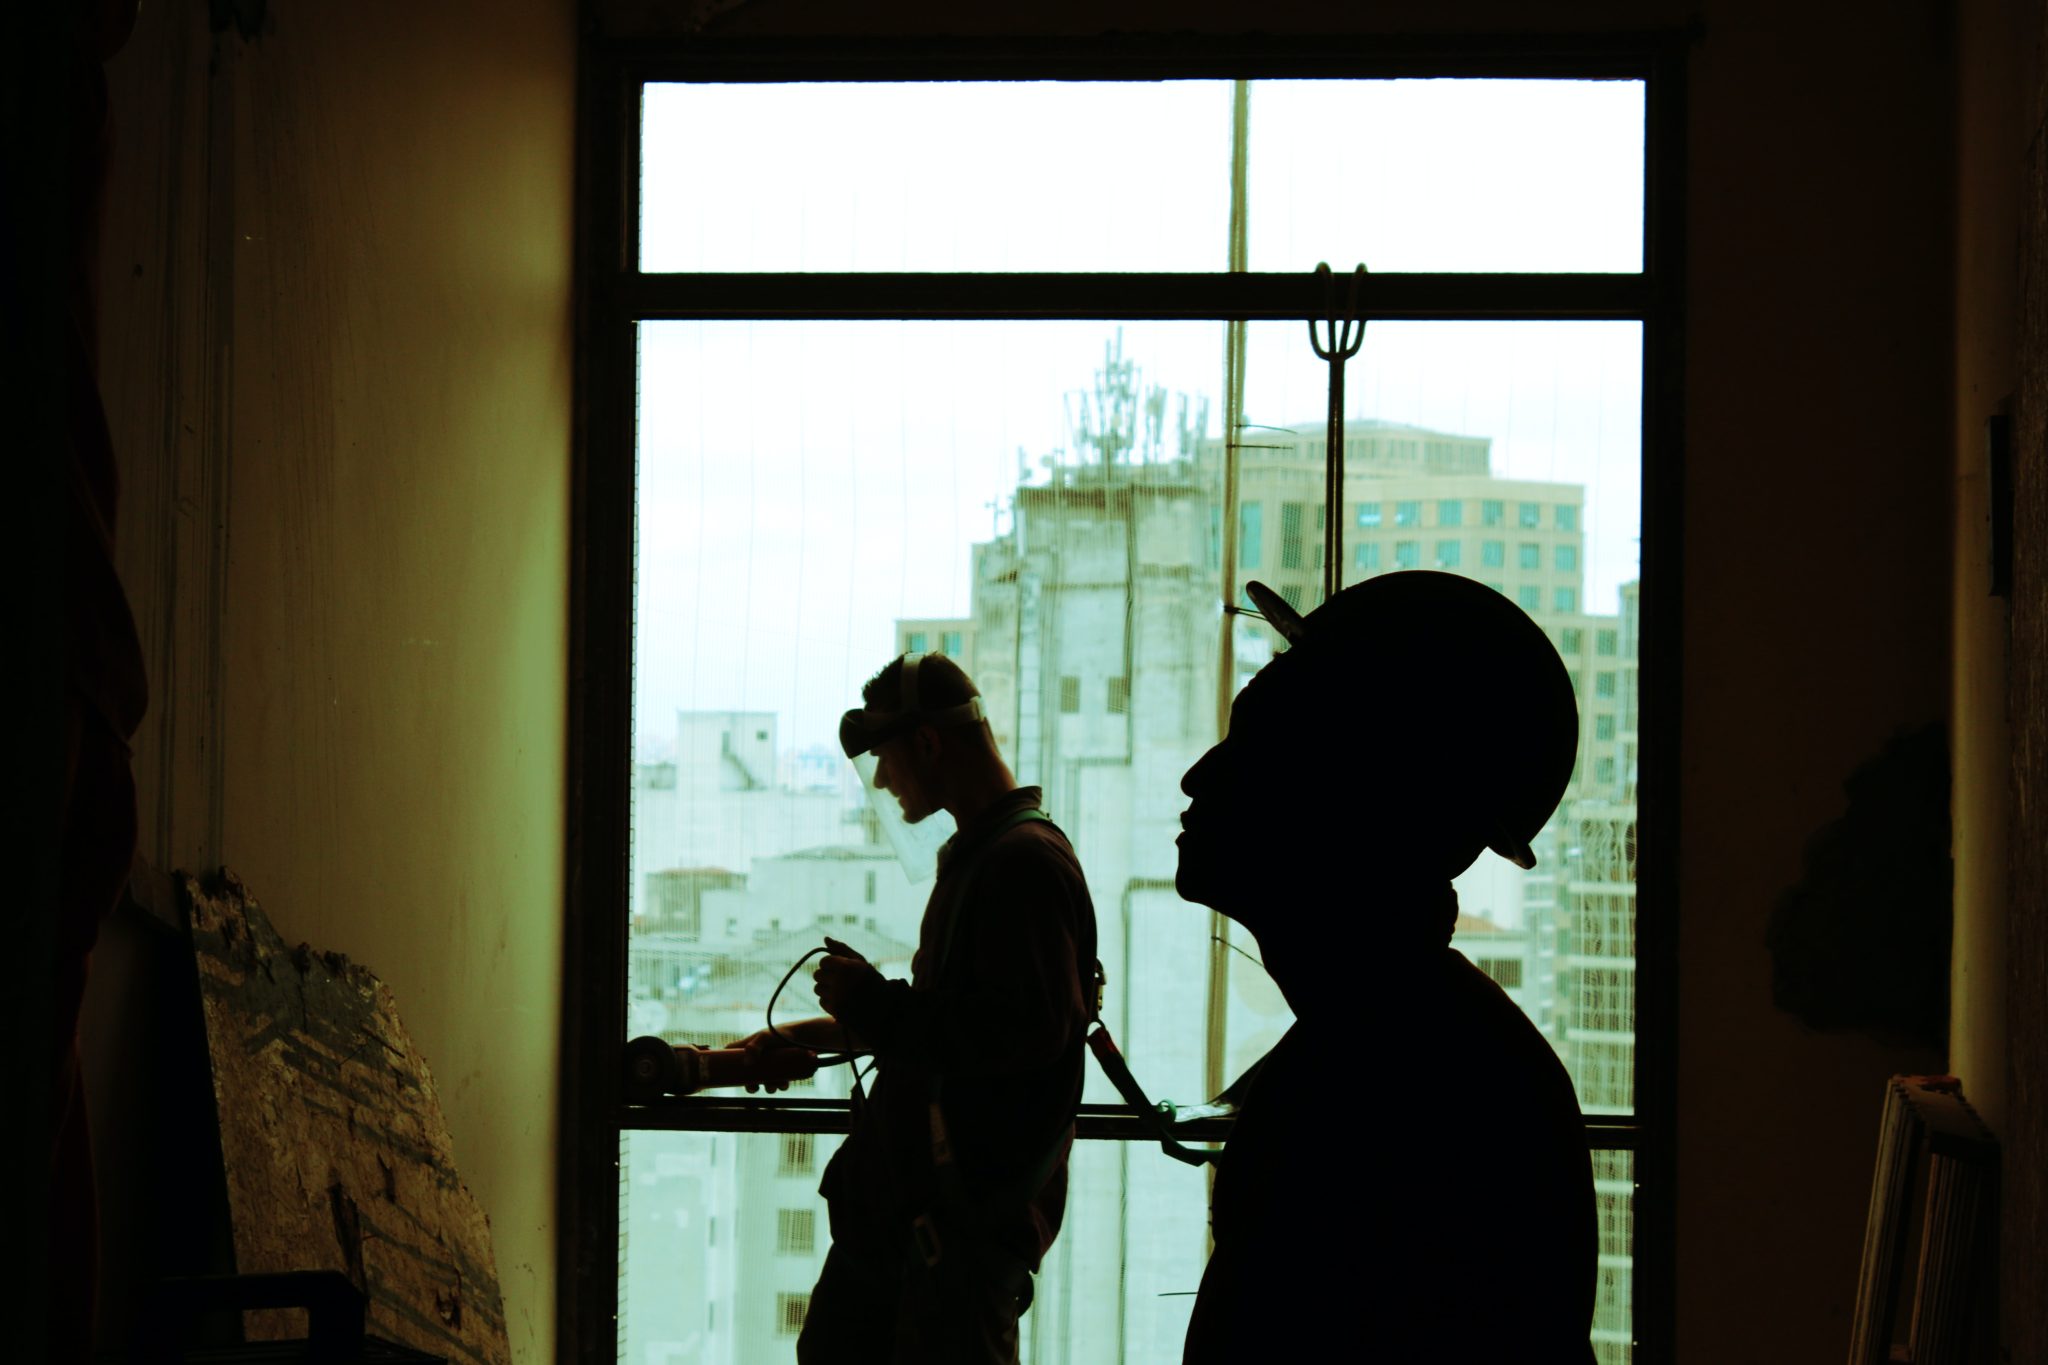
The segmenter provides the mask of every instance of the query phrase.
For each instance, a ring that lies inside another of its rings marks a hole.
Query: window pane
[[[1361,260],[1373,271],[1639,271],[1642,267],[1644,88],[1640,82],[1465,80],[1325,81],[1255,81],[1249,100],[1249,257],[1252,270],[1296,271],[1326,260],[1340,273]]]
[[[792,1362],[805,1307],[829,1246],[824,1201],[815,1193],[825,1163],[842,1139],[837,1136],[629,1131],[621,1133],[618,1357],[621,1364],[692,1365],[729,1362]],[[791,1164],[786,1146],[793,1135],[815,1146],[802,1164]]]
[[[794,1362],[796,1334],[829,1246],[824,1204],[814,1193],[824,1162],[841,1138],[821,1136],[816,1172],[788,1173],[777,1166],[780,1135],[637,1131],[621,1137],[618,1360],[624,1365],[713,1365]],[[1021,1359],[1105,1365],[1178,1357],[1208,1251],[1208,1184],[1205,1172],[1165,1158],[1151,1143],[1086,1142],[1073,1152],[1065,1226],[1034,1281],[1035,1302],[1020,1324]]]
[[[906,975],[930,883],[910,882],[836,747],[836,724],[867,678],[919,633],[928,645],[956,636],[1004,756],[1074,841],[1096,899],[1110,1025],[1149,1087],[1184,1103],[1208,1097],[1210,912],[1167,893],[1123,896],[1125,888],[1173,878],[1182,775],[1214,739],[1222,639],[1220,325],[1065,323],[645,323],[642,327],[635,703],[636,778],[629,1032],[711,1044],[756,1031],[781,973],[829,930],[897,976]],[[1245,537],[1290,590],[1313,589],[1321,479],[1313,474],[1241,505]],[[778,1005],[778,1019],[816,1013],[808,975],[799,975]],[[1090,1099],[1114,1100],[1106,1081],[1092,1076]]]
[[[1455,948],[1501,965],[1495,976],[1566,1060],[1587,1113],[1614,1114],[1632,1110],[1634,723],[1620,696],[1634,689],[1640,499],[1640,327],[1632,323],[1443,323],[1373,323],[1346,374],[1345,499],[1392,509],[1384,525],[1343,518],[1345,582],[1358,582],[1380,571],[1434,567],[1470,575],[1511,596],[1583,667],[1581,651],[1596,640],[1616,648],[1591,674],[1574,673],[1581,708],[1579,764],[1559,811],[1535,844],[1539,865],[1526,873],[1487,853],[1458,882],[1461,916]],[[1253,324],[1249,335],[1240,495],[1246,501],[1298,497],[1323,475],[1328,369],[1310,353],[1297,325]],[[1256,967],[1233,955],[1228,1074],[1246,1067],[1286,1024],[1284,1005]],[[1271,633],[1248,620],[1237,630],[1239,681],[1272,655]],[[1473,529],[1443,519],[1444,507],[1477,505]],[[1503,559],[1518,572],[1506,585],[1494,580]],[[1486,527],[1514,526],[1513,549]],[[1630,845],[1626,858],[1611,855],[1617,839]]]
[[[1599,1226],[1599,1276],[1592,1335],[1598,1365],[1627,1365],[1632,1356],[1633,1333],[1632,1294],[1633,1220],[1635,1193],[1633,1152],[1604,1151],[1592,1153]]]
[[[1131,83],[989,82],[761,84],[648,84],[642,100],[641,269],[652,272],[817,271],[1208,271],[1227,268],[1232,96],[1228,81]]]

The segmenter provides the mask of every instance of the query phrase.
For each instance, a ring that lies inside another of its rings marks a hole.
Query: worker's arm
[[[948,1075],[992,1074],[1038,1067],[1056,1061],[1085,1026],[1087,1015],[1076,942],[1080,917],[1090,912],[1078,872],[1040,841],[1017,838],[989,851],[957,913],[964,917],[954,931],[953,954],[966,960],[946,968],[946,985],[913,991],[908,982],[886,979],[857,962],[820,969],[820,1000],[885,1055],[902,1055]]]
[[[746,1049],[750,1062],[757,1061],[771,1052],[790,1047],[817,1052],[841,1052],[849,1050],[864,1050],[849,1029],[830,1017],[817,1017],[776,1024],[774,1033],[763,1029],[727,1045]],[[759,1088],[777,1092],[787,1089],[790,1082],[782,1080],[764,1082],[746,1087],[750,1094]]]

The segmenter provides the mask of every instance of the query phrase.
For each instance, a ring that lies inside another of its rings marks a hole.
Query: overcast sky
[[[825,743],[861,680],[890,655],[897,616],[967,613],[970,543],[987,538],[1021,471],[1067,444],[1066,397],[1088,388],[1118,324],[1095,322],[659,323],[642,326],[637,706],[642,753],[659,746],[678,707],[777,710],[785,743]],[[1214,270],[1226,267],[1231,91],[1227,83],[649,87],[645,109],[643,263],[648,270]],[[1253,270],[1309,270],[1320,260],[1381,270],[1639,270],[1643,91],[1633,82],[1258,82],[1250,98],[1248,257]],[[1347,413],[1493,438],[1495,474],[1585,485],[1588,610],[1614,611],[1616,585],[1637,575],[1641,329],[1634,323],[1374,323],[1348,372]],[[1327,370],[1310,352],[1303,323],[1252,326],[1246,377],[1246,420],[1282,426],[1323,421]],[[1223,330],[1221,323],[1122,323],[1124,353],[1153,385],[1209,399],[1209,434],[1221,434]]]

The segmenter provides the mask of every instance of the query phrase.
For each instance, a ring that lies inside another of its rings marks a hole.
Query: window
[[[1555,612],[1562,614],[1569,614],[1577,611],[1577,594],[1575,589],[1570,587],[1556,587],[1553,594],[1553,604]]]
[[[1416,541],[1397,541],[1394,546],[1394,556],[1395,566],[1400,569],[1413,569],[1420,566],[1420,543]]]
[[[1504,543],[1496,540],[1482,541],[1482,566],[1494,568],[1504,567]]]
[[[1455,540],[1439,540],[1435,546],[1435,566],[1440,569],[1456,568],[1461,564],[1462,543]]]
[[[815,1249],[816,1211],[808,1208],[799,1209],[783,1208],[778,1210],[777,1223],[777,1252],[782,1255],[799,1254],[811,1254]]]
[[[807,1133],[786,1133],[781,1136],[780,1156],[776,1171],[779,1176],[810,1175],[813,1170],[813,1136]]]
[[[958,660],[962,655],[962,633],[958,631],[947,631],[942,634],[941,652]]]
[[[1613,629],[1602,628],[1596,631],[1596,652],[1603,656],[1615,656],[1618,652],[1618,632]]]
[[[1520,989],[1523,983],[1523,961],[1519,958],[1500,958],[1478,957],[1473,964],[1504,989]]]
[[[926,648],[927,637],[925,632],[910,632],[906,638],[906,652],[915,653],[925,652]]]
[[[1541,505],[1537,503],[1523,502],[1518,505],[1518,525],[1523,528],[1538,528],[1541,524]]]
[[[1583,633],[1580,628],[1568,627],[1560,630],[1560,652],[1567,655],[1577,655],[1583,651]]]
[[[1303,567],[1305,547],[1304,526],[1304,505],[1296,501],[1281,504],[1281,550],[1279,567],[1283,569],[1299,569]]]
[[[1596,696],[1603,699],[1612,699],[1616,694],[1616,674],[1611,671],[1601,671],[1596,673]]]
[[[1595,716],[1595,739],[1601,741],[1612,741],[1616,735],[1615,717],[1612,713],[1604,712]]]
[[[1541,569],[1541,545],[1534,543],[1521,543],[1518,547],[1518,567],[1525,571],[1536,571]]]
[[[1610,756],[1601,756],[1596,761],[1596,783],[1602,787],[1612,786],[1615,781],[1616,769],[1616,763],[1614,758]]]
[[[1533,614],[1541,610],[1542,597],[1540,587],[1533,585],[1523,585],[1517,589],[1517,601],[1524,611]]]
[[[1330,472],[1358,511],[1346,574],[1378,571],[1384,516],[1402,526],[1401,564],[1461,570],[1463,527],[1494,527],[1481,572],[1505,581],[1505,506],[1600,506],[1570,579],[1553,578],[1551,552],[1507,582],[1532,612],[1564,581],[1586,603],[1626,602],[1638,545],[1666,545],[1651,468],[1663,428],[1642,423],[1641,367],[1670,375],[1669,251],[1645,254],[1635,202],[1663,182],[1669,105],[1644,100],[1648,72],[1603,44],[1573,82],[1569,46],[1485,58],[1547,79],[1497,83],[1511,116],[1437,117],[1486,81],[1294,79],[1245,86],[1250,132],[1231,146],[1233,85],[1152,67],[1127,84],[1011,62],[1012,82],[960,79],[939,56],[894,57],[885,82],[861,52],[777,58],[731,81],[713,56],[626,43],[591,54],[593,179],[578,232],[590,400],[579,452],[577,659],[596,699],[579,701],[570,818],[589,851],[567,928],[592,973],[567,987],[581,1038],[643,1033],[713,1043],[750,1024],[790,958],[781,941],[851,907],[891,976],[905,973],[924,901],[848,794],[831,724],[897,641],[971,654],[999,746],[1021,782],[1043,785],[1127,936],[1104,933],[1111,994],[1191,1025],[1170,1051],[1152,1029],[1118,1040],[1155,1092],[1209,1094],[1242,1069],[1264,1023],[1232,1014],[1259,978],[1171,892],[1174,780],[1215,736],[1216,705],[1277,648],[1263,622],[1222,617],[1247,579],[1283,569],[1290,601],[1320,600],[1309,570],[1335,537],[1297,509],[1321,505]],[[810,1192],[835,1139],[785,1130],[825,1128],[848,1101],[843,1067],[794,1097],[724,1093],[599,1114],[583,1084],[565,1086],[563,1236],[620,1251],[616,1283],[564,1286],[592,1323],[615,1311],[621,1360],[662,1360],[660,1345],[698,1338],[705,1359],[786,1359],[826,1237]],[[1632,880],[1609,883],[1575,831],[1595,813],[1634,815],[1621,787],[1595,792],[1590,753],[1527,875],[1501,865],[1461,896],[1527,942],[1485,953],[1604,1115],[1602,1224],[1622,1225],[1635,1178],[1664,1193],[1662,1117],[1633,1109],[1633,1034],[1582,1029],[1578,967],[1559,965],[1593,895],[1614,900],[1608,943],[1634,932]],[[1024,1359],[1076,1359],[1071,1323],[1109,1341],[1176,1340],[1205,1256],[1206,1181],[1123,1139],[1094,1111],[1079,1122],[1069,1220],[1021,1333]],[[1346,394],[1347,468],[1331,472],[1320,442],[1327,371],[1301,336],[1305,263],[1364,259],[1391,284],[1364,291],[1375,317]],[[1628,132],[1617,196],[1577,194],[1584,139],[1526,136],[1547,99],[1600,101],[1584,125]],[[715,871],[734,881],[692,892],[720,941],[659,944],[641,903],[654,874]],[[1605,1267],[1595,1346],[1603,1365],[1628,1357],[1627,1265]],[[977,155],[934,158],[928,132],[975,129]],[[1236,183],[1252,228],[1235,261],[1224,257]],[[571,1078],[617,1062],[582,1041],[563,1062]],[[588,1144],[593,1130],[619,1139],[608,1188]],[[1576,229],[1572,216],[1619,203],[1620,227]],[[1473,129],[1454,156],[1416,154],[1424,139]],[[1645,735],[1677,734],[1653,689]],[[727,1287],[671,1309],[675,1282]],[[1280,506],[1275,558],[1262,554],[1267,505]],[[743,716],[724,746],[703,718]],[[1146,148],[1140,158],[1089,156],[1103,144]],[[1645,1037],[1645,1068],[1665,1064],[1667,1043]],[[1101,679],[1103,710],[1081,706],[1087,679]],[[1350,129],[1337,175],[1328,129]],[[1633,680],[1634,643],[1608,663]],[[1087,1099],[1116,1103],[1091,1069]],[[1574,231],[1530,231],[1546,213]]]
[[[1559,504],[1554,507],[1556,529],[1563,531],[1576,531],[1578,527],[1578,507],[1570,504]]]
[[[1578,554],[1576,545],[1560,544],[1554,547],[1553,556],[1554,569],[1559,572],[1575,572],[1578,567]]]

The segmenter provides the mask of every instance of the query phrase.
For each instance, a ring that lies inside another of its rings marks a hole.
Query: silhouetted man
[[[1451,881],[1488,848],[1524,867],[1574,768],[1578,717],[1568,674],[1540,628],[1498,593],[1452,574],[1389,573],[1345,590],[1303,619],[1259,586],[1254,594],[1289,643],[1237,698],[1228,735],[1187,772],[1177,888],[1249,929],[1297,1021],[1257,1071],[1219,1165],[1211,1202],[1214,1244],[1187,1334],[1185,1362],[1333,1359],[1416,1362],[1587,1362],[1597,1266],[1596,1213],[1587,1146],[1573,1088],[1551,1047],[1499,987],[1448,945],[1458,913]]]
[[[1017,1360],[1017,1320],[1032,1300],[1031,1280],[1062,1221],[1073,1120],[1082,1090],[1084,1040],[1096,947],[1093,910],[1080,867],[1064,835],[1042,814],[1040,789],[1019,786],[1000,756],[971,680],[945,656],[910,654],[889,664],[863,687],[863,704],[842,721],[841,744],[879,796],[877,815],[914,827],[941,808],[952,814],[958,830],[938,851],[937,876],[923,919],[910,982],[886,979],[853,951],[831,939],[814,979],[826,1017],[781,1028],[800,1043],[829,1050],[859,1044],[876,1054],[874,1086],[822,1180],[833,1238],[796,1350],[804,1365],[852,1362],[952,1365]],[[756,1034],[749,1047],[768,1048],[774,1041]]]

